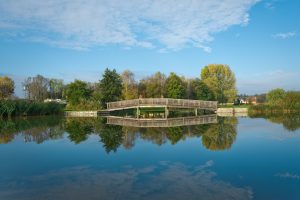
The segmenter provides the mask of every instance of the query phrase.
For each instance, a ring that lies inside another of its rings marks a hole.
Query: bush
[[[64,106],[64,105],[56,103],[50,102],[52,103],[43,103],[30,101],[20,100],[12,101],[14,100],[8,100],[4,101],[0,101],[0,117],[3,117],[8,116],[6,117],[15,116],[23,116],[42,115],[59,114],[63,112]]]

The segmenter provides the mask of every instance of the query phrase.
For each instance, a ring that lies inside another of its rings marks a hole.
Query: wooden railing
[[[167,107],[188,108],[193,108],[204,109],[217,110],[217,101],[207,101],[195,100],[181,99],[161,98],[144,98],[139,99],[127,100],[112,102],[107,103],[107,109],[110,110],[114,110],[130,108],[139,107]]]
[[[123,117],[111,116],[107,117],[107,124],[135,127],[167,127],[186,126],[195,125],[206,124],[217,123],[217,115],[202,115],[204,116],[190,117],[169,118],[149,119],[145,119],[131,118]]]

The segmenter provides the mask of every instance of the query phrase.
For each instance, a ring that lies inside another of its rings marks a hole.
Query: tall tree
[[[86,82],[78,80],[75,80],[75,81],[67,85],[67,86],[64,92],[65,97],[69,104],[74,105],[79,104],[81,100],[86,100],[90,98],[92,93],[92,91],[89,87],[89,86]]]
[[[172,72],[166,80],[165,89],[166,87],[166,93],[167,97],[172,98],[184,98],[185,94],[185,87],[183,82],[181,78],[174,73]]]
[[[15,84],[14,86],[14,81],[10,78],[6,76],[2,77],[0,77],[0,99],[6,99],[10,97],[14,92]]]
[[[101,105],[106,108],[106,104],[107,102],[116,101],[120,100],[122,97],[122,80],[120,76],[116,71],[115,69],[111,70],[110,70],[107,68],[104,73],[103,76],[104,77],[100,80],[99,87],[101,93],[100,97]]]
[[[128,99],[133,99],[138,98],[138,87],[136,82],[134,78],[134,74],[130,71],[129,70],[125,70],[121,75],[123,87],[122,94],[123,98],[127,100]]]
[[[26,95],[28,99],[38,101],[42,101],[48,97],[49,84],[49,80],[41,75],[38,75],[34,77],[28,77],[23,83],[24,88]]]
[[[139,94],[144,97],[151,98],[157,98],[161,97],[165,95],[165,83],[166,79],[165,75],[159,72],[158,72],[153,75],[144,79],[141,80],[139,86]]]
[[[60,99],[62,98],[62,94],[64,87],[64,85],[63,80],[57,79],[50,79],[49,84],[49,94],[51,99]]]
[[[201,79],[208,87],[213,93],[215,98],[220,102],[223,103],[230,101],[231,101],[235,98],[237,93],[235,76],[228,65],[218,64],[211,64],[204,67],[201,72]]]
[[[214,95],[213,93],[205,83],[199,79],[195,79],[192,84],[193,84],[194,91],[195,93],[196,99],[201,100],[214,100]]]

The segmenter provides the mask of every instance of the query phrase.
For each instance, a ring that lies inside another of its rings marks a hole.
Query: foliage
[[[27,99],[37,101],[42,101],[48,97],[49,84],[49,80],[46,78],[40,75],[38,75],[34,77],[28,77],[23,83],[23,84]]]
[[[0,101],[0,117],[9,116],[7,117],[13,116],[34,115],[43,115],[58,114],[62,113],[64,107],[65,106],[57,103],[45,103],[29,101],[21,100],[8,100],[4,101]]]
[[[51,99],[61,99],[62,97],[64,86],[63,80],[57,79],[50,79],[49,84],[49,95]]]
[[[121,126],[105,125],[103,125],[101,132],[99,135],[106,151],[108,153],[112,152],[110,151],[116,152],[118,148],[122,143],[124,139],[123,135],[122,128]]]
[[[2,77],[0,77],[0,100],[2,99],[6,99],[10,97],[14,92],[15,86],[14,81],[10,78],[6,76]]]
[[[159,72],[158,72],[153,75],[149,77],[142,79],[139,84],[139,95],[145,98],[159,98],[164,96],[165,94],[165,85],[166,79],[165,75]]]
[[[289,91],[285,93],[282,105],[284,110],[288,111],[299,110],[300,112],[300,93],[298,92],[293,91]]]
[[[211,64],[204,67],[201,72],[201,79],[209,88],[213,93],[216,100],[220,102],[220,103],[224,103],[229,101],[233,101],[236,96],[237,92],[236,85],[236,81],[234,73],[233,73],[228,65],[218,64]]]
[[[286,94],[284,90],[279,88],[275,89],[274,89],[268,92],[266,97],[267,99],[267,103],[271,106],[282,106]]]
[[[183,130],[183,128],[181,127],[171,127],[167,128],[167,133],[166,135],[169,140],[170,140],[172,145],[176,144],[176,143],[182,139],[184,135]]]
[[[99,88],[101,94],[100,97],[101,104],[104,109],[106,107],[106,103],[110,102],[115,101],[121,100],[122,94],[122,80],[120,76],[116,71],[115,69],[111,70],[110,70],[107,68],[104,73],[103,77],[100,81],[99,85],[98,89]]]
[[[99,102],[92,99],[86,100],[88,99],[80,99],[79,103],[75,104],[68,104],[66,108],[68,110],[78,111],[82,111],[85,110],[85,111],[100,110],[101,108],[101,104]]]
[[[214,100],[214,95],[213,93],[205,83],[199,79],[195,79],[193,82],[193,86],[195,93],[195,98],[199,100]]]
[[[180,77],[179,77],[174,73],[172,72],[166,80],[165,86],[166,92],[166,96],[169,98],[173,98],[180,99],[184,98],[185,94],[185,89],[184,84]]]
[[[131,71],[127,70],[125,70],[121,75],[123,87],[122,93],[123,99],[127,100],[130,99],[134,99],[138,98],[138,86],[135,80],[134,79],[134,75]]]
[[[91,90],[86,82],[78,80],[75,80],[75,81],[67,85],[66,89],[64,92],[64,94],[66,99],[70,105],[71,106],[75,106],[75,105],[80,103],[82,100],[86,100],[91,98],[92,92],[92,90]]]
[[[64,132],[60,125],[61,117],[53,116],[49,116],[45,117],[39,117],[19,118],[15,118],[7,120],[0,120],[0,143],[7,143],[13,140],[16,135],[20,132],[25,133],[25,141],[34,141],[37,143],[41,143],[46,140],[51,139],[56,139],[61,137]]]
[[[78,119],[67,118],[65,122],[65,129],[69,134],[68,138],[76,144],[80,144],[79,143],[86,140],[89,134],[91,134],[93,130],[93,125],[90,120],[86,120],[82,119],[78,120]]]

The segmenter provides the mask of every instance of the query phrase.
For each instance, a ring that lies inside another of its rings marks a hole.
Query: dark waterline
[[[0,121],[0,199],[121,199],[300,199],[300,162],[299,158],[300,146],[299,116],[275,116],[267,119],[259,118],[218,118],[218,123],[182,127],[154,128],[141,128],[107,125],[105,118],[64,118],[56,117],[36,117],[28,119],[17,119],[9,121]]]

